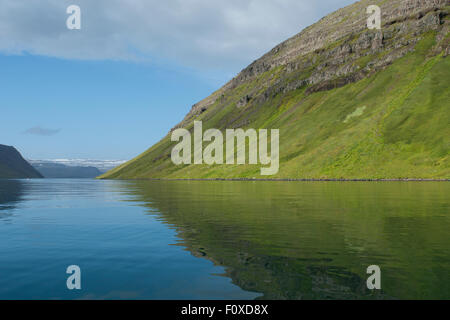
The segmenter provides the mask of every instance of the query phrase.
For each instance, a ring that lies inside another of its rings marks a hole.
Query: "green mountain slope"
[[[315,179],[388,179],[407,178],[450,179],[450,114],[449,7],[450,1],[393,1],[361,1],[333,13],[275,48],[245,69],[225,86],[193,107],[187,116],[176,128],[182,127],[192,131],[194,120],[203,121],[203,129],[263,128],[280,130],[280,166],[278,174],[268,178]],[[170,134],[137,158],[105,174],[100,178],[267,178],[260,175],[261,165],[191,165],[175,166],[169,157],[176,142],[171,142]],[[378,4],[382,10],[382,30],[369,30],[366,25],[366,7],[371,4]]]
[[[42,178],[42,175],[31,166],[20,154],[15,148],[10,146],[0,145],[0,179],[9,179],[32,178]]]

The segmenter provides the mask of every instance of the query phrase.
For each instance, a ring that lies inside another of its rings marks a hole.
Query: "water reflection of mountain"
[[[4,180],[0,179],[0,219],[5,218],[10,216],[10,213],[8,213],[8,210],[14,209],[16,206],[22,199],[25,193],[25,189],[23,181],[17,180]]]
[[[449,297],[446,262],[438,257],[448,257],[448,233],[449,219],[436,219],[432,216],[444,214],[447,185],[418,184],[414,185],[400,184],[308,184],[233,182],[151,182],[137,181],[129,183],[127,187],[138,200],[146,203],[152,214],[158,211],[162,220],[172,226],[177,232],[183,245],[195,256],[206,258],[226,268],[227,274],[235,284],[246,290],[263,293],[264,299],[331,299],[414,298],[425,295],[438,298]],[[366,286],[366,268],[377,263],[383,270],[383,291],[369,291]]]

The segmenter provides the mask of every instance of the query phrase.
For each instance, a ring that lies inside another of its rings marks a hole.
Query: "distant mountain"
[[[0,145],[0,179],[9,179],[32,178],[42,178],[42,175],[29,164],[14,147],[10,146]]]
[[[59,179],[57,178],[78,179],[82,179],[95,178],[103,173],[97,167],[87,166],[68,166],[63,164],[51,162],[39,161],[34,161],[30,160],[30,162],[37,171],[45,178],[52,178]]]
[[[85,159],[48,159],[34,160],[28,159],[28,162],[35,166],[35,167],[40,164],[60,164],[71,167],[94,167],[103,173],[116,167],[126,162],[125,160],[107,160]]]
[[[279,173],[269,178],[318,179],[387,179],[410,178],[450,179],[450,36],[450,0],[361,0],[329,15],[277,46],[243,70],[223,87],[193,106],[182,122],[175,127],[193,131],[194,121],[202,121],[204,130],[215,128],[223,132],[227,129],[279,129]],[[176,166],[171,160],[171,151],[178,142],[171,142],[171,132],[159,142],[139,156],[102,176],[107,179],[183,178],[260,178],[261,165],[199,165],[189,164]],[[381,7],[381,30],[369,29],[367,9],[371,4]]]

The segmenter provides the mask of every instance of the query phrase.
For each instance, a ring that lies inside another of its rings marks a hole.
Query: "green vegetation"
[[[332,90],[307,93],[308,86],[302,86],[290,91],[277,90],[277,83],[288,82],[288,77],[307,78],[306,74],[289,75],[286,71],[286,66],[277,67],[231,89],[204,112],[196,115],[185,127],[191,129],[193,120],[202,120],[204,129],[213,128],[224,130],[230,127],[280,129],[280,169],[277,175],[269,177],[276,179],[444,179],[450,179],[450,93],[448,85],[450,81],[450,61],[444,54],[435,52],[437,32],[429,31],[423,34],[413,50],[383,69],[360,80]],[[175,166],[169,158],[173,145],[168,134],[164,139],[137,158],[100,177],[103,178],[126,179],[167,178],[263,178],[259,172],[261,165],[219,165],[213,166],[201,165]],[[365,56],[358,61],[359,67],[364,67],[373,59],[381,59],[386,53]],[[256,97],[243,107],[237,106],[239,100],[246,95]],[[319,58],[308,70],[314,69],[321,62]],[[257,98],[266,95],[266,99]]]
[[[348,123],[353,117],[358,117],[362,115],[366,108],[366,106],[364,106],[356,109],[355,112],[352,113],[348,115],[344,121],[344,123]]]

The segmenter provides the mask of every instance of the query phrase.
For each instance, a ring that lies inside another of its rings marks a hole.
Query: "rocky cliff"
[[[325,17],[315,24],[277,46],[243,70],[220,90],[192,107],[191,111],[177,127],[182,127],[198,114],[202,113],[232,90],[246,82],[250,82],[262,74],[281,66],[281,76],[275,81],[268,81],[261,86],[244,95],[237,103],[238,107],[245,106],[252,98],[262,103],[271,96],[280,92],[284,93],[308,86],[308,93],[330,89],[360,80],[391,64],[397,59],[414,50],[416,44],[424,33],[431,30],[440,31],[437,37],[439,42],[435,49],[437,53],[445,49],[445,56],[450,52],[448,33],[449,26],[444,19],[448,14],[449,0],[404,0],[382,1],[364,0],[339,10]],[[381,9],[382,29],[374,31],[367,28],[367,17],[366,8],[372,4],[378,4]]]

